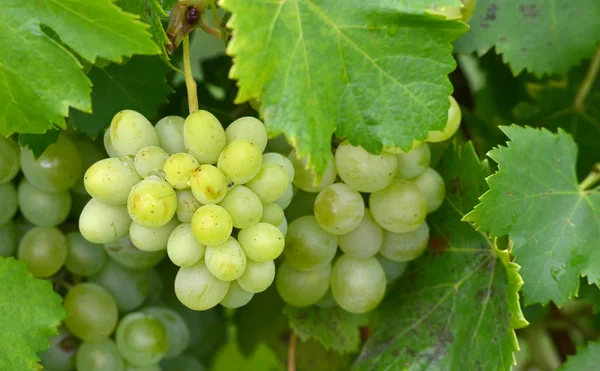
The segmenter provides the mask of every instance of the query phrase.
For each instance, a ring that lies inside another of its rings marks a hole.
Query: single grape
[[[378,253],[375,257],[376,257],[379,262],[384,270],[386,278],[386,283],[389,285],[396,281],[405,271],[407,266],[407,262],[398,262],[387,259]]]
[[[89,342],[98,342],[108,338],[112,333],[116,326],[118,318],[118,310],[117,305],[113,297],[103,288],[93,283],[81,283],[72,287],[68,292],[64,298],[63,306],[69,314],[64,321],[64,323],[69,331],[82,340]]]
[[[400,262],[404,262],[413,260],[420,256],[426,249],[429,243],[429,228],[427,223],[423,222],[417,229],[404,233],[395,233],[387,231],[385,232],[383,245],[379,253],[384,257],[390,260]]]
[[[142,311],[144,313],[153,316],[161,322],[165,328],[167,333],[168,347],[166,357],[172,357],[180,355],[185,350],[189,344],[190,338],[190,332],[185,321],[175,310],[162,306],[145,307]]]
[[[181,267],[179,270],[175,279],[175,292],[180,302],[189,308],[195,310],[207,310],[217,305],[225,296],[231,283],[229,282],[220,280],[213,275],[208,269],[202,259],[196,264],[190,267]]]
[[[241,287],[237,281],[232,281],[228,291],[225,297],[221,300],[220,304],[227,308],[238,308],[243,306],[247,304],[251,300],[254,295],[254,293],[245,290]]]
[[[208,369],[197,359],[191,356],[187,355],[181,355],[179,356],[173,357],[165,359],[160,362],[160,366],[163,371],[207,371]]]
[[[85,188],[90,195],[105,204],[114,205],[125,205],[129,194],[131,190],[136,184],[142,180],[136,171],[134,161],[126,156],[118,158],[109,158],[101,160],[92,165],[86,172],[84,176],[84,182]]]
[[[334,182],[337,176],[337,172],[334,165],[333,155],[331,155],[327,168],[323,176],[317,184],[316,181],[316,177],[313,171],[306,166],[308,165],[307,156],[299,159],[294,149],[288,156],[288,158],[293,165],[295,173],[293,183],[299,188],[307,192],[318,192]]]
[[[226,174],[231,181],[238,185],[246,183],[253,179],[258,173],[261,167],[262,161],[262,153],[259,147],[252,142],[246,139],[238,139],[225,147],[218,158],[217,167]]]
[[[241,117],[230,124],[225,131],[227,139],[227,145],[239,139],[247,139],[255,143],[260,148],[261,152],[264,151],[268,140],[267,132],[264,124],[259,120],[251,116]]]
[[[443,178],[437,172],[430,167],[425,173],[414,179],[414,183],[426,199],[427,207],[427,212],[431,213],[437,210],[442,204],[446,196],[445,186]]]
[[[0,257],[7,257],[12,255],[16,249],[18,245],[18,231],[16,226],[13,221],[14,220],[10,220],[0,226]]]
[[[21,168],[27,180],[37,187],[43,190],[52,192],[59,191],[65,191],[75,185],[79,179],[82,167],[81,160],[77,148],[70,138],[66,134],[61,133],[56,143],[50,145],[43,153],[40,157],[36,159],[32,151],[27,148],[22,149],[20,155]]]
[[[276,287],[279,294],[284,301],[289,304],[296,307],[306,307],[317,303],[324,297],[329,288],[329,282],[331,274],[331,264],[328,263],[309,271],[299,271],[292,267],[287,260],[284,260],[278,269],[276,277]]]
[[[226,209],[218,205],[206,205],[199,208],[193,216],[191,224],[193,233],[199,242],[207,246],[220,244],[226,241],[231,235],[233,228],[232,218]]]
[[[204,257],[205,263],[210,272],[217,278],[224,281],[232,281],[240,277],[244,271],[246,266],[246,256],[239,243],[233,237],[229,237],[228,240],[221,244],[213,246],[207,246]]]
[[[191,190],[176,190],[177,202],[177,206],[176,215],[180,222],[185,223],[190,223],[194,214],[198,208],[202,206],[202,205],[194,196]]]
[[[163,226],[156,228],[149,228],[135,222],[132,223],[129,230],[129,236],[134,246],[143,251],[152,252],[166,249],[169,237],[174,229],[180,224],[177,218],[175,216],[172,220]]]
[[[380,303],[384,296],[386,287],[386,278],[384,270],[376,258],[372,257],[365,259],[356,259],[347,255],[342,255],[335,263],[331,275],[331,288],[334,298],[340,307],[351,313],[364,313],[373,309]]]
[[[283,167],[288,175],[288,179],[289,183],[293,183],[295,171],[294,170],[294,166],[290,160],[285,156],[280,153],[273,152],[269,153],[264,153],[262,157],[262,165],[269,164],[277,164],[283,166]]]
[[[278,205],[283,209],[287,209],[291,203],[295,195],[294,192],[294,188],[295,190],[293,183],[290,183],[286,189],[283,195],[278,199],[273,202]]]
[[[132,221],[127,210],[127,206],[118,206],[108,205],[92,198],[86,205],[81,213],[79,220],[79,229],[84,238],[92,243],[103,244],[113,241],[127,234],[130,225]]]
[[[18,202],[19,199],[16,187],[11,183],[7,183],[3,184],[0,184],[0,225],[6,223],[13,218],[19,207]]]
[[[212,164],[216,163],[226,144],[226,134],[218,119],[208,111],[203,110],[199,110],[189,115],[185,120],[184,125],[184,136],[185,146],[190,153],[202,164]]]
[[[284,236],[284,237],[287,236],[288,229],[288,225],[287,220],[288,219],[284,218],[281,224],[279,224],[278,228]]]
[[[104,134],[103,137],[103,142],[105,150],[107,153],[109,157],[120,157],[118,153],[114,148],[112,144],[112,141],[110,137],[110,130],[107,129]]]
[[[134,221],[144,226],[152,228],[158,228],[168,223],[174,217],[177,207],[177,199],[175,191],[167,182],[155,176],[150,176],[139,183],[131,190],[127,202],[127,209],[131,218]]]
[[[150,251],[143,251],[134,246],[129,236],[125,235],[117,240],[104,244],[104,248],[112,260],[113,260],[125,267],[136,269],[147,269],[155,266],[163,259],[166,254],[166,250]]]
[[[429,131],[426,141],[429,142],[441,142],[446,140],[453,136],[459,128],[462,116],[460,107],[454,97],[449,96],[450,103],[450,107],[448,113],[448,117],[446,125],[442,131]]]
[[[278,228],[279,227],[266,223],[259,223],[246,229],[241,230],[238,235],[238,241],[247,257],[258,262],[264,262],[275,259],[280,256],[284,249],[285,241],[285,237]]]
[[[68,246],[66,258],[64,265],[67,270],[73,274],[78,276],[87,277],[100,271],[108,259],[104,248],[100,245],[94,244],[86,240],[80,233],[75,231],[67,234],[66,237],[68,242]]]
[[[397,155],[398,161],[398,170],[396,178],[405,179],[410,179],[418,176],[424,173],[429,166],[431,158],[431,153],[429,147],[425,142],[415,147],[409,153],[401,153]]]
[[[246,186],[260,197],[261,202],[266,203],[274,202],[283,196],[290,184],[288,180],[288,175],[283,166],[276,164],[263,164],[255,177],[246,184]]]
[[[370,208],[373,217],[378,224],[390,231],[400,233],[408,232],[417,228],[421,225],[425,219],[427,212],[427,206],[426,199],[416,186],[412,182],[404,180],[396,179],[391,185],[383,190],[371,194],[369,201]]]
[[[44,370],[61,371],[68,371],[73,370],[75,363],[75,356],[77,352],[79,344],[78,340],[63,327],[59,326],[57,335],[52,336],[50,339],[50,347],[38,354],[41,362],[44,366]]]
[[[20,167],[20,158],[19,154],[20,150],[18,145],[11,139],[0,135],[0,184],[8,183],[18,174]]]
[[[144,116],[137,112],[132,110],[122,110],[114,116],[108,129],[110,138],[110,142],[115,152],[118,156],[124,156],[128,155],[135,156],[140,149],[149,146],[159,146],[159,140],[157,132],[152,125]]]
[[[278,205],[274,203],[271,203],[263,205],[263,214],[260,220],[260,222],[268,223],[273,225],[278,226],[284,221],[285,215],[283,209]]]
[[[186,152],[186,150],[183,131],[184,131],[184,118],[177,116],[166,116],[157,122],[155,128],[158,134],[160,145],[167,153],[175,153]]]
[[[335,183],[328,186],[321,191],[317,197],[314,204],[314,214],[317,221],[322,228],[328,232],[334,234],[339,235],[348,233],[357,228],[363,217],[365,208],[363,199],[359,192],[342,183]]]
[[[76,356],[76,364],[77,370],[96,371],[124,371],[124,362],[118,349],[114,341],[110,339],[104,339],[103,341],[92,343],[82,343]]]
[[[68,191],[48,192],[42,190],[34,186],[25,179],[20,182],[18,189],[19,207],[22,214],[28,221],[37,226],[48,227],[57,226],[67,219],[71,209],[72,203],[71,195]]]
[[[199,165],[198,161],[191,155],[187,153],[177,153],[170,156],[165,163],[163,169],[166,175],[167,182],[176,189],[186,189],[190,187],[188,182],[192,173]]]
[[[144,178],[148,175],[150,171],[157,169],[163,169],[165,163],[169,157],[165,150],[159,147],[155,146],[149,146],[143,148],[139,150],[135,156],[135,169],[140,176]]]
[[[289,264],[297,270],[310,270],[330,262],[334,257],[337,250],[337,237],[327,232],[320,227],[314,216],[303,216],[290,223],[285,241],[285,245],[284,254]]]
[[[41,278],[50,277],[60,270],[66,260],[68,242],[65,236],[59,229],[52,227],[34,227],[25,233],[19,244],[18,253],[18,259],[25,261],[28,269],[34,276]]]
[[[258,223],[263,214],[263,206],[257,195],[245,186],[236,186],[230,189],[225,197],[219,204],[222,207],[230,214],[232,221],[234,227],[239,229],[248,228]]]
[[[229,187],[229,182],[225,174],[215,166],[207,164],[203,164],[193,170],[189,179],[189,185],[195,198],[202,204],[215,204],[221,202],[226,195]]]
[[[273,261],[261,262],[256,262],[248,258],[247,260],[245,272],[236,280],[240,287],[249,292],[256,293],[263,292],[271,285],[275,278],[275,265]]]
[[[81,170],[77,183],[70,190],[80,194],[88,194],[84,185],[84,176],[87,169],[97,162],[105,158],[107,156],[97,146],[93,141],[84,136],[80,136],[73,142],[77,148],[82,163]]]
[[[187,266],[191,266],[197,263],[205,254],[206,246],[197,241],[192,231],[191,223],[182,223],[173,230],[168,240],[167,249],[168,255],[171,261],[176,265],[182,267]]]
[[[352,145],[346,140],[339,145],[335,154],[335,163],[337,171],[343,182],[357,191],[370,193],[378,191],[389,186],[396,176],[398,160],[396,156],[390,153],[383,152],[378,155],[371,154],[361,147]]]
[[[144,367],[156,364],[165,357],[168,349],[168,333],[163,323],[153,315],[147,314],[140,312],[135,312],[126,315],[120,321],[116,331],[116,343],[120,353],[126,361],[136,366],[140,366]]]
[[[330,288],[327,292],[315,305],[322,308],[332,308],[337,306],[337,302],[335,300],[331,291],[331,289]]]
[[[380,249],[383,243],[384,233],[381,227],[373,218],[369,209],[365,209],[364,216],[357,228],[347,234],[339,235],[338,238],[338,243],[342,251],[348,255],[358,259],[364,259],[375,255]]]

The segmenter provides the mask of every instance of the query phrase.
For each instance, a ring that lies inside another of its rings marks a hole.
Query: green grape
[[[136,172],[144,179],[152,170],[159,169],[163,169],[165,163],[169,157],[165,150],[159,147],[155,146],[149,146],[143,148],[139,150],[135,156],[134,164]]]
[[[223,243],[218,245],[206,247],[204,259],[206,266],[211,273],[217,278],[224,281],[232,281],[240,277],[243,273],[246,267],[246,256],[237,240],[231,237],[230,237]]]
[[[166,116],[157,122],[155,128],[158,134],[160,145],[167,153],[175,153],[186,152],[186,150],[183,131],[184,131],[184,123],[185,119],[179,116]]]
[[[218,204],[230,214],[232,221],[234,227],[240,229],[248,228],[258,223],[263,214],[263,206],[257,195],[245,186],[235,186],[229,190],[226,197]]]
[[[150,176],[139,183],[132,189],[128,197],[127,204],[127,209],[132,220],[144,226],[151,228],[158,228],[168,223],[174,217],[177,207],[177,199],[175,191],[167,182],[155,176]]]
[[[152,315],[140,312],[136,312],[125,315],[120,321],[116,331],[116,343],[120,353],[126,361],[136,366],[144,367],[154,365],[164,358],[168,349],[168,333],[164,325],[159,319]]]
[[[239,230],[238,239],[239,243],[248,258],[258,262],[264,262],[275,259],[280,256],[284,249],[285,242],[285,238],[281,231],[274,225],[266,223],[259,223],[251,227],[240,231]]]
[[[199,165],[198,161],[191,155],[187,153],[177,153],[170,156],[166,161],[163,168],[165,173],[167,182],[176,189],[186,189],[190,187],[189,182],[191,176],[194,171]]]
[[[268,139],[267,132],[264,124],[259,120],[250,116],[241,117],[230,124],[225,131],[227,139],[227,145],[239,139],[246,139],[251,141],[257,145],[260,148],[261,152],[265,150]]]
[[[398,160],[397,156],[390,153],[383,152],[379,155],[375,155],[371,154],[361,147],[352,145],[346,140],[338,146],[335,155],[335,163],[337,171],[343,182],[357,191],[370,193],[378,191],[389,186],[396,176]]]
[[[68,371],[73,370],[75,363],[75,358],[78,348],[78,342],[76,338],[61,326],[59,326],[57,335],[52,336],[50,339],[50,347],[38,354],[40,360],[44,367],[44,370],[59,371]]]
[[[104,248],[100,245],[94,244],[88,241],[78,232],[71,232],[66,235],[68,246],[66,258],[64,265],[67,270],[73,274],[78,276],[87,277],[100,271],[107,261],[107,256]]]
[[[109,157],[120,157],[116,150],[114,149],[110,136],[110,132],[107,128],[103,136],[103,142],[105,150]]]
[[[446,140],[453,136],[459,128],[462,116],[460,107],[454,97],[449,96],[450,103],[450,107],[448,113],[448,117],[446,125],[442,131],[429,131],[426,141],[429,142],[441,142]]]
[[[383,243],[384,233],[381,227],[373,218],[369,209],[365,209],[364,216],[357,228],[347,234],[339,235],[338,238],[338,242],[339,246],[344,253],[358,259],[368,258],[375,255],[380,249]]]
[[[297,155],[294,149],[288,156],[288,158],[293,165],[295,173],[293,183],[299,188],[307,192],[318,192],[334,182],[336,180],[337,174],[332,154],[328,166],[324,174],[319,183],[316,183],[316,177],[313,171],[307,168],[308,163],[306,157],[301,159],[297,158]]]
[[[398,262],[387,259],[379,254],[374,257],[376,257],[379,262],[384,270],[386,278],[386,283],[389,285],[397,280],[405,271],[407,266],[407,262]]]
[[[176,190],[177,201],[177,205],[176,214],[180,222],[185,223],[190,223],[194,214],[202,205],[194,196],[192,190]]]
[[[136,269],[147,269],[155,266],[163,259],[166,254],[166,250],[150,251],[143,251],[134,246],[129,236],[125,235],[117,240],[104,244],[104,248],[112,260],[113,260],[125,267]]]
[[[84,183],[84,177],[85,171],[95,163],[105,158],[105,154],[97,147],[95,143],[86,137],[80,135],[74,142],[75,145],[81,158],[82,165],[81,167],[82,171],[79,177],[77,183],[70,189],[79,194],[88,194],[85,188]]]
[[[72,287],[68,292],[64,298],[63,305],[69,314],[64,321],[64,323],[69,331],[83,341],[92,342],[98,342],[108,338],[112,333],[116,326],[118,318],[118,309],[115,300],[110,293],[100,286],[93,283],[81,283]]]
[[[342,183],[335,183],[324,188],[317,197],[314,204],[314,214],[317,221],[322,228],[330,233],[338,235],[349,233],[358,227],[363,217],[365,210],[364,201],[359,192]]]
[[[324,297],[329,288],[329,282],[331,274],[331,264],[328,263],[309,271],[299,271],[292,267],[287,260],[284,260],[278,269],[275,281],[277,290],[282,299],[287,303],[296,307],[306,307],[317,303]]]
[[[285,242],[284,254],[289,264],[297,270],[309,270],[325,264],[331,261],[335,255],[337,250],[337,237],[327,232],[320,227],[314,216],[304,216],[294,220],[289,225],[288,231]]]
[[[220,154],[226,146],[226,134],[221,124],[217,118],[209,112],[204,110],[199,110],[192,113],[185,119],[184,126],[184,138],[186,150],[190,153],[202,164],[213,164],[217,162]]]
[[[60,270],[66,260],[68,242],[65,236],[59,229],[52,227],[34,227],[25,233],[19,244],[18,253],[18,259],[25,261],[28,269],[34,276],[41,278],[50,277]]]
[[[17,144],[11,139],[0,135],[0,184],[7,183],[11,181],[18,173],[20,168],[20,163],[19,154],[20,150]]]
[[[0,257],[7,257],[12,255],[16,249],[18,245],[18,231],[16,226],[13,221],[14,220],[10,220],[0,226]]]
[[[284,236],[284,237],[287,236],[288,229],[288,225],[287,220],[285,217],[282,222],[282,223],[279,224],[278,228]]]
[[[241,287],[237,281],[232,281],[228,291],[225,297],[221,300],[220,304],[227,308],[238,308],[243,306],[247,304],[251,300],[254,295],[254,293],[245,290]]]
[[[67,219],[71,210],[72,202],[71,196],[68,191],[48,192],[42,190],[34,186],[25,179],[23,179],[18,188],[19,208],[22,214],[28,221],[37,226],[48,227],[57,226]]]
[[[19,206],[18,203],[19,198],[18,195],[17,190],[12,183],[7,183],[3,184],[0,184],[0,224],[4,224],[11,220],[17,211]]]
[[[259,147],[248,139],[239,139],[225,146],[218,159],[217,167],[227,175],[231,181],[238,185],[246,183],[253,179],[258,173],[261,167],[262,161],[262,153]]]
[[[92,198],[86,205],[82,211],[79,220],[79,228],[81,233],[85,239],[93,243],[102,244],[113,241],[127,234],[130,225],[132,221],[127,210],[126,206],[118,206],[108,205]]]
[[[275,277],[275,265],[273,261],[261,262],[256,262],[250,259],[247,259],[245,272],[236,280],[240,287],[249,292],[256,293],[265,291],[272,283]]]
[[[118,349],[114,341],[110,339],[105,339],[101,342],[89,343],[83,343],[80,347],[75,358],[77,370],[94,371],[124,371],[124,362]]]
[[[199,360],[191,356],[187,355],[182,355],[174,357],[168,358],[161,361],[160,366],[163,371],[206,371],[207,369]]]
[[[140,149],[149,146],[159,146],[159,140],[157,132],[152,125],[144,116],[137,112],[132,110],[122,110],[115,115],[112,120],[108,129],[110,138],[110,142],[115,152],[118,156],[124,156],[128,155],[135,156]]]
[[[288,180],[288,175],[283,166],[276,164],[263,164],[255,177],[246,184],[247,187],[255,193],[263,203],[267,203],[274,202],[283,196],[290,184]]]
[[[263,212],[261,217],[260,222],[268,223],[273,225],[278,226],[284,221],[285,215],[283,209],[278,205],[274,203],[271,203],[263,205]]]
[[[27,180],[37,187],[43,190],[52,192],[59,191],[65,191],[75,185],[79,179],[82,167],[81,158],[75,145],[69,137],[65,134],[61,133],[56,143],[50,145],[39,158],[35,158],[33,152],[27,148],[22,149],[20,155],[21,168]]]
[[[175,265],[182,267],[191,266],[197,263],[205,254],[206,246],[197,241],[192,231],[191,223],[182,223],[173,230],[168,240],[167,248],[167,252],[170,259]]]
[[[426,249],[429,243],[429,228],[427,223],[423,222],[417,229],[404,233],[395,233],[387,231],[385,232],[383,245],[379,253],[384,257],[390,260],[400,262],[404,262],[413,260],[420,256]]]
[[[141,311],[144,313],[153,316],[161,322],[165,328],[167,333],[168,347],[166,357],[172,357],[180,355],[189,345],[190,337],[190,332],[185,321],[175,310],[162,306],[146,307]]]
[[[322,308],[332,308],[337,306],[337,302],[335,300],[331,291],[331,289],[330,288],[327,292],[315,305]]]
[[[401,153],[397,155],[398,161],[398,170],[396,178],[405,179],[410,179],[418,176],[424,173],[429,168],[431,157],[430,147],[425,143],[423,143],[415,147],[407,153]]]
[[[226,195],[229,187],[228,184],[229,182],[225,174],[215,166],[207,164],[203,164],[195,169],[191,174],[189,181],[189,185],[195,198],[202,204],[215,204],[221,202]]]
[[[135,222],[132,223],[129,230],[129,236],[134,246],[143,251],[152,252],[166,249],[169,237],[174,229],[181,223],[174,217],[171,221],[163,226],[156,228],[149,228],[141,225]]]
[[[233,228],[232,218],[226,209],[218,205],[206,205],[199,208],[193,216],[191,224],[193,233],[199,242],[207,246],[214,245],[218,245],[226,241],[231,235]]]
[[[262,165],[269,164],[277,164],[283,166],[283,167],[288,175],[288,179],[289,183],[293,183],[295,173],[294,166],[290,160],[285,156],[279,153],[273,152],[269,153],[264,153],[262,157]]]
[[[431,213],[437,210],[442,204],[446,196],[445,186],[443,178],[437,172],[431,168],[428,168],[426,172],[414,179],[414,183],[426,199],[427,207],[427,213]]]
[[[278,199],[273,202],[283,209],[287,209],[288,207],[291,203],[294,197],[294,188],[293,183],[290,183],[286,189],[283,195]]]
[[[220,280],[213,275],[209,270],[203,260],[192,266],[180,268],[175,279],[175,292],[180,302],[189,308],[195,310],[207,310],[217,305],[225,296],[231,283],[229,282]]]
[[[386,287],[386,278],[384,270],[381,265],[375,257],[371,257],[366,259],[356,259],[347,255],[342,255],[335,263],[331,275],[331,288],[334,299],[342,308],[351,313],[364,313],[373,309],[380,303],[384,296]]]
[[[427,204],[425,198],[416,186],[412,182],[404,180],[396,179],[391,185],[383,190],[371,194],[369,201],[370,208],[373,217],[378,224],[390,231],[400,233],[408,232],[417,228],[425,219],[427,212]]]
[[[148,274],[148,279],[149,285],[151,289],[149,294],[147,298],[144,302],[145,305],[156,305],[164,303],[162,297],[165,292],[165,285],[160,274],[157,269],[161,269],[159,267],[155,269],[149,269],[146,271]],[[168,282],[169,286],[173,283],[172,282]]]

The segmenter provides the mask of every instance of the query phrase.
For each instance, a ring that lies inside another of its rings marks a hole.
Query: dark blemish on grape
[[[536,4],[525,4],[519,6],[519,11],[525,18],[529,18],[534,19],[538,16],[538,9]]]

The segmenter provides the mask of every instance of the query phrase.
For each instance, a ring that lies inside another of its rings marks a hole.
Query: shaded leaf
[[[60,134],[60,130],[49,130],[43,134],[19,134],[18,139],[19,146],[23,148],[27,147],[32,150],[35,158],[41,156],[45,149],[52,144],[56,143]]]
[[[586,347],[582,347],[578,348],[576,354],[568,357],[566,362],[558,369],[561,371],[575,371],[592,370],[596,369],[600,362],[600,342],[590,342]]]

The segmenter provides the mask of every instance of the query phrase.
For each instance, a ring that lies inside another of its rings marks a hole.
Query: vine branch
[[[294,371],[296,370],[295,359],[296,347],[297,339],[294,331],[292,330],[291,330],[289,338],[288,355],[288,365],[287,370],[290,371]]]
[[[585,101],[591,89],[600,69],[600,45],[596,50],[596,51],[592,59],[584,80],[575,98],[574,103],[574,108],[578,111],[582,111],[584,108]]]
[[[189,36],[186,36],[183,41],[183,54],[184,72],[185,80],[188,96],[189,113],[191,114],[199,109],[199,106],[197,92],[197,87],[196,83],[192,74],[190,52],[190,47]]]
[[[600,181],[600,163],[596,163],[592,168],[592,169],[589,175],[580,183],[579,187],[580,191],[585,191],[589,189],[593,186]]]

